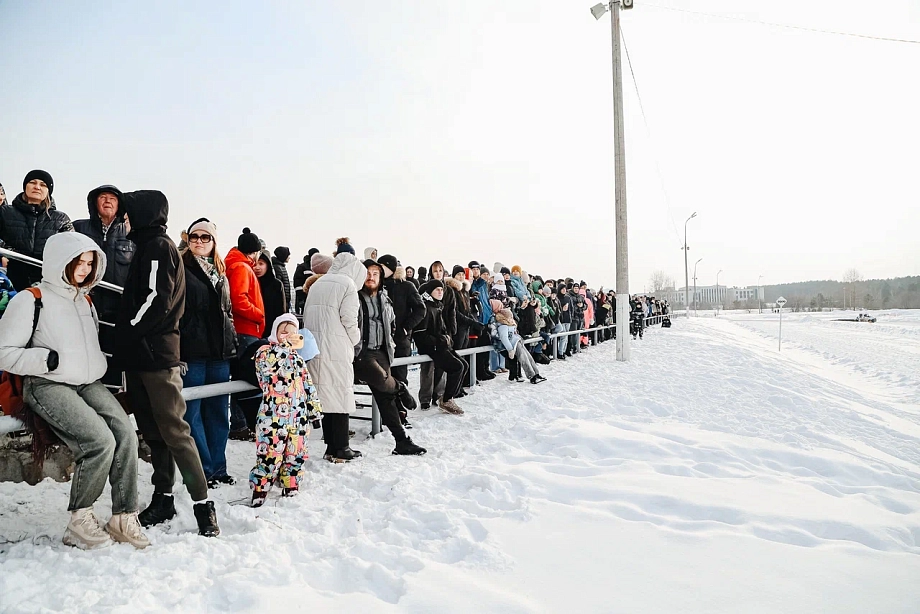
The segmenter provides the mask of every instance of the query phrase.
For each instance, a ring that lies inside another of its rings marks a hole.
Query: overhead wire
[[[875,40],[909,44],[920,44],[920,40],[906,39],[832,30],[772,22],[736,16],[721,14],[698,11],[643,2],[643,7],[651,7],[671,11],[729,20],[808,32]]]
[[[670,203],[670,198],[666,186],[663,175],[655,148],[654,140],[652,136],[644,106],[632,63],[625,37],[621,26],[620,29],[620,35],[622,39],[627,61],[639,104],[647,135],[651,144],[652,151],[652,155],[666,205],[670,222],[679,246],[683,246],[673,215]]]

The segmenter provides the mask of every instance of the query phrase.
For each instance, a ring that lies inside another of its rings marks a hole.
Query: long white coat
[[[358,320],[359,302],[357,290],[365,284],[367,269],[353,254],[343,253],[338,255],[329,271],[312,285],[305,304],[304,313],[304,325],[314,336],[319,348],[319,354],[307,364],[324,413],[352,413],[355,408],[353,359],[354,349],[361,337]]]
[[[24,376],[38,376],[55,382],[73,385],[83,385],[95,382],[106,373],[107,364],[98,342],[98,320],[95,310],[85,297],[89,290],[101,280],[105,272],[105,255],[91,238],[75,232],[65,232],[50,237],[45,245],[43,256],[42,281],[39,285],[42,296],[42,308],[31,348],[27,348],[32,328],[35,301],[31,292],[21,291],[9,303],[0,324],[0,370]],[[95,278],[91,284],[79,290],[63,280],[64,268],[76,257],[88,251],[96,252],[98,265]],[[59,365],[55,371],[48,372],[47,359],[51,349],[59,354]]]

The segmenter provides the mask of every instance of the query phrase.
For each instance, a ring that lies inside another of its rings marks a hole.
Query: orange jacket
[[[230,294],[235,331],[239,334],[261,338],[265,329],[265,312],[259,284],[251,263],[244,254],[234,247],[228,253],[225,259],[226,273],[230,287]]]

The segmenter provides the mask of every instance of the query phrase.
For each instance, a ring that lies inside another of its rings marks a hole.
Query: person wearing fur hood
[[[477,318],[473,316],[469,291],[471,283],[466,279],[464,266],[455,265],[452,270],[452,274],[450,278],[445,279],[445,283],[454,295],[456,306],[456,316],[457,329],[453,336],[454,350],[461,350],[469,347],[469,338],[471,331],[478,331],[482,328]]]
[[[361,329],[358,321],[359,305],[358,288],[363,287],[367,274],[365,266],[350,251],[344,250],[336,256],[328,272],[313,284],[307,296],[304,311],[304,325],[315,337],[320,354],[310,361],[308,367],[323,406],[323,429],[326,446],[325,458],[332,462],[346,462],[362,456],[359,451],[351,449],[349,443],[349,414],[355,410],[354,381],[354,367],[355,349],[361,338]]]
[[[531,353],[526,347],[521,336],[517,333],[517,325],[510,310],[506,308],[496,312],[497,331],[498,339],[510,358],[515,360],[509,378],[513,381],[523,381],[520,377],[520,368],[532,384],[537,384],[547,379],[540,375]]]

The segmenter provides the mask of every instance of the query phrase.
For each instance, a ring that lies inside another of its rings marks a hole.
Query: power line
[[[620,28],[620,35],[622,39],[632,80],[635,88],[641,112],[649,140],[652,145],[652,151],[656,169],[661,186],[662,191],[664,195],[670,221],[679,245],[683,245],[675,223],[670,205],[670,199],[667,191],[654,145],[654,140],[652,137],[644,107],[628,49],[622,28]]]
[[[653,4],[648,4],[643,2],[642,7],[648,6],[659,9],[717,18],[742,22],[809,32],[876,40],[881,41],[914,44],[920,44],[920,40],[905,39],[877,36],[848,32],[830,30],[770,22],[759,20],[741,17],[697,11]]]

